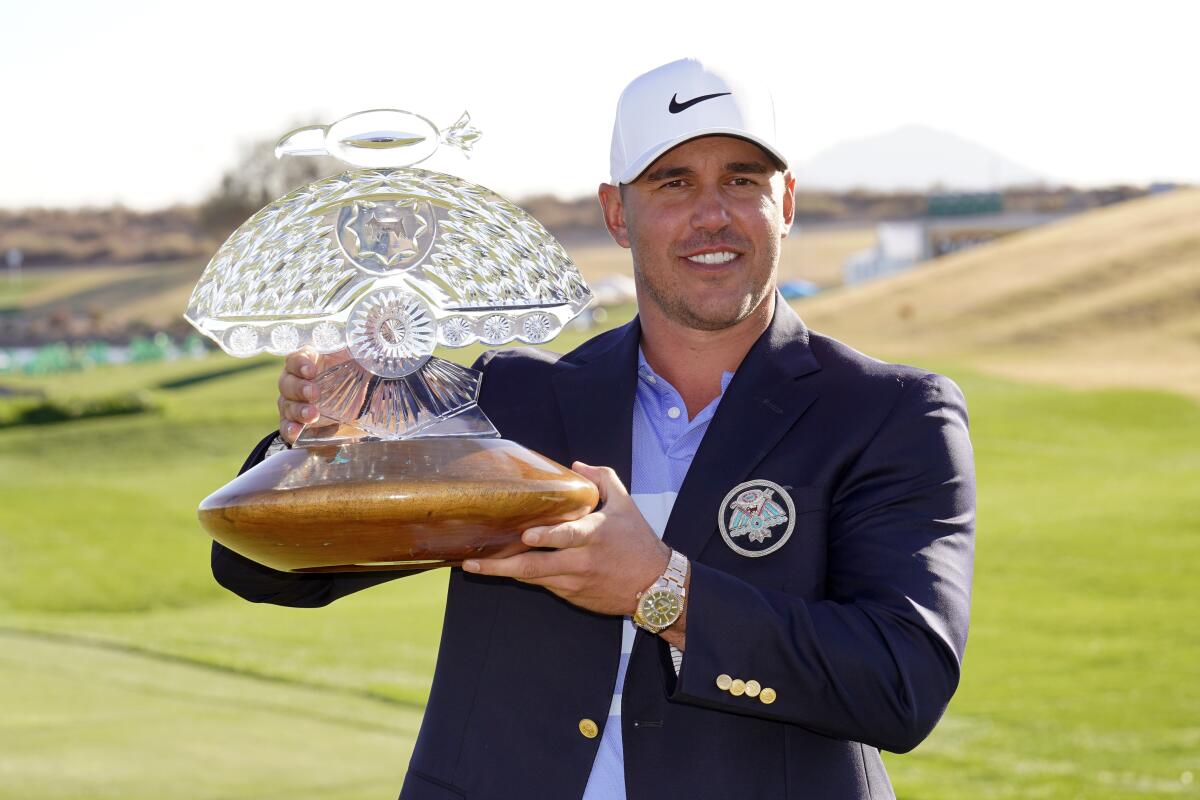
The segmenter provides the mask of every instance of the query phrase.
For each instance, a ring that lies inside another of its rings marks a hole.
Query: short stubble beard
[[[750,295],[731,312],[714,315],[704,315],[702,309],[694,309],[682,300],[682,293],[673,290],[673,286],[662,286],[647,276],[641,266],[636,242],[630,243],[635,279],[639,292],[645,292],[668,319],[689,329],[705,331],[719,331],[733,327],[744,320],[761,305],[776,281],[780,243],[776,240],[771,243],[770,251],[766,254],[774,265],[763,284],[750,287]]]

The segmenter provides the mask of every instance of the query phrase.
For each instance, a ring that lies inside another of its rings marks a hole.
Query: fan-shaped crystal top
[[[479,374],[431,356],[436,346],[461,347],[477,342],[498,345],[518,340],[536,345],[550,340],[591,301],[590,289],[559,243],[532,216],[485,188],[449,175],[412,168],[443,143],[467,152],[479,135],[466,114],[444,132],[420,115],[386,109],[357,113],[328,126],[311,126],[288,133],[275,149],[278,156],[328,154],[355,165],[369,167],[313,182],[266,206],[237,229],[209,262],[190,298],[186,318],[232,355],[287,354],[307,345],[329,355],[318,377],[320,415],[367,435],[388,438],[423,436],[495,436],[496,431],[478,409]]]
[[[448,175],[413,168],[354,171],[309,184],[262,209],[236,231],[213,257],[191,296],[186,318],[233,355],[246,356],[265,351],[285,353],[309,343],[321,351],[335,351],[348,345],[351,310],[366,295],[388,289],[416,295],[427,307],[440,345],[457,348],[480,340],[496,345],[516,339],[532,343],[546,342],[590,302],[590,291],[562,246],[530,215],[485,188]]]

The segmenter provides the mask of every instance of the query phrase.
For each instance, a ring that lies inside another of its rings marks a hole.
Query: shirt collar
[[[640,344],[638,350],[638,374],[640,383],[649,383],[657,389],[661,387],[667,387],[674,389],[667,381],[656,373],[646,360]],[[735,372],[723,371],[721,378],[721,395],[722,397]]]

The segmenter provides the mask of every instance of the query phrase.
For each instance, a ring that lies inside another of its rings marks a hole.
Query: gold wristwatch
[[[634,623],[645,630],[656,635],[676,622],[682,616],[686,603],[686,583],[689,566],[687,558],[677,551],[673,550],[666,570],[662,576],[648,589],[638,594],[636,608],[633,617]]]

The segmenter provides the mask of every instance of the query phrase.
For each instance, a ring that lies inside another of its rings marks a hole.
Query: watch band
[[[660,583],[664,581],[668,583],[673,584],[682,591],[685,589],[688,569],[689,565],[688,559],[678,551],[673,550],[666,570],[659,580]]]
[[[652,634],[659,634],[679,619],[686,607],[686,584],[689,567],[689,560],[676,550],[672,551],[666,570],[651,586],[638,594],[636,608],[632,619],[635,624]],[[679,601],[679,614],[665,625],[660,626],[653,624],[642,616],[641,604],[644,597],[652,593],[665,591],[676,596]]]

